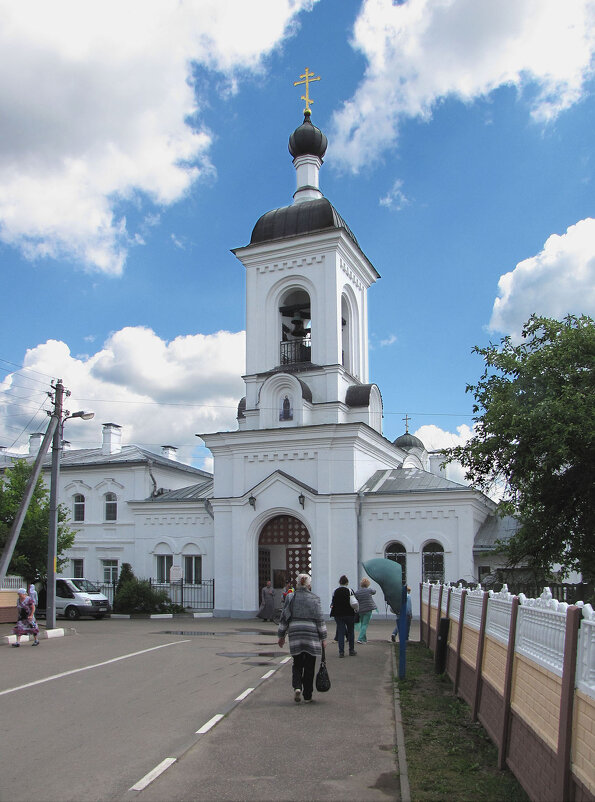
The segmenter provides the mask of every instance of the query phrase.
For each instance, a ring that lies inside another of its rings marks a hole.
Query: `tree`
[[[595,509],[594,500],[595,456],[595,328],[593,320],[586,316],[567,316],[563,321],[532,315],[524,327],[520,344],[514,345],[509,336],[498,344],[472,350],[484,358],[485,368],[477,384],[466,387],[474,396],[474,435],[466,444],[445,450],[446,462],[459,460],[466,469],[466,477],[476,486],[488,492],[498,483],[503,489],[500,513],[515,515],[521,526],[504,547],[510,565],[525,564],[539,572],[548,572],[559,562],[563,574],[576,569],[588,580],[595,578]]]
[[[9,572],[23,577],[28,584],[45,578],[47,573],[49,518],[49,491],[40,477],[35,487],[9,567]],[[16,460],[12,468],[7,468],[0,482],[0,549],[4,548],[14,519],[17,513],[28,480],[32,472],[32,467],[24,460]],[[57,555],[57,565],[58,571],[68,562],[62,555],[74,542],[75,532],[66,525],[69,518],[68,510],[60,504],[58,512]]]

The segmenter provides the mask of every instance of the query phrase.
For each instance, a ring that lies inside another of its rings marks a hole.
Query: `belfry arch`
[[[277,592],[283,588],[286,582],[291,581],[293,585],[299,573],[311,573],[311,544],[309,530],[302,521],[291,515],[277,515],[265,523],[261,530],[258,541],[258,570],[259,592],[269,579]]]

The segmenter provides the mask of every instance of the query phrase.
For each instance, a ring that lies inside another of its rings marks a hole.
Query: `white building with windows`
[[[122,445],[122,427],[113,423],[105,423],[101,447],[93,449],[64,449],[62,453],[58,495],[59,502],[70,511],[70,525],[77,533],[73,547],[67,552],[68,561],[62,575],[86,577],[95,581],[109,583],[117,580],[123,562],[131,564],[136,576],[162,582],[169,581],[169,568],[175,563],[183,567],[185,581],[194,584],[201,581],[203,575],[211,577],[213,569],[212,547],[207,545],[200,529],[201,518],[211,520],[200,495],[200,488],[212,489],[212,477],[208,473],[176,461],[174,446],[163,446],[159,455],[134,445]],[[188,498],[190,481],[195,494],[193,503],[177,504],[175,514],[166,503],[155,505],[154,501],[168,498],[178,488],[185,487],[184,496]],[[42,434],[30,436],[29,459],[33,460],[41,446]],[[42,477],[49,484],[51,456],[45,458]],[[14,458],[5,453],[0,456],[0,469],[10,465]]]
[[[214,459],[214,475],[174,462],[169,446],[161,457],[134,446],[121,447],[119,426],[105,423],[103,449],[63,454],[60,498],[71,510],[78,534],[70,555],[72,573],[108,581],[116,576],[123,561],[131,563],[136,575],[166,580],[175,565],[190,582],[215,578],[215,615],[250,617],[258,610],[259,590],[269,578],[278,591],[301,570],[309,571],[326,610],[341,573],[355,586],[363,574],[362,561],[383,555],[401,562],[407,584],[415,588],[421,580],[476,581],[491,567],[495,504],[479,491],[448,480],[440,469],[440,456],[429,454],[420,440],[407,431],[392,443],[382,435],[382,394],[368,376],[368,292],[380,278],[345,221],[319,189],[319,173],[328,140],[306,115],[288,141],[298,181],[292,204],[263,214],[257,221],[248,244],[233,251],[246,270],[246,355],[245,394],[238,405],[237,430],[201,434]]]

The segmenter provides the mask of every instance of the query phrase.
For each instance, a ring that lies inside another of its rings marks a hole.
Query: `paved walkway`
[[[336,645],[331,639],[326,661],[333,686],[327,694],[315,694],[313,704],[295,704],[291,687],[291,662],[286,663],[235,707],[142,791],[128,791],[127,800],[137,796],[141,802],[182,800],[186,802],[253,801],[366,802],[407,801],[407,788],[398,776],[406,767],[403,745],[399,737],[400,712],[394,700],[392,678],[395,666],[390,640],[392,622],[375,620],[369,628],[369,644],[357,646],[358,656],[339,659]],[[397,756],[396,745],[400,740],[402,752]],[[330,621],[329,632],[332,638],[335,626]],[[417,637],[415,625],[410,636]]]

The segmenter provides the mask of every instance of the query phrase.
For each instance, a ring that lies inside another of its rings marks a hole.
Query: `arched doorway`
[[[281,590],[288,581],[295,583],[296,578],[299,573],[311,573],[311,547],[308,529],[303,522],[291,515],[278,515],[268,521],[261,530],[258,542],[258,556],[259,592],[269,579],[276,590]]]

